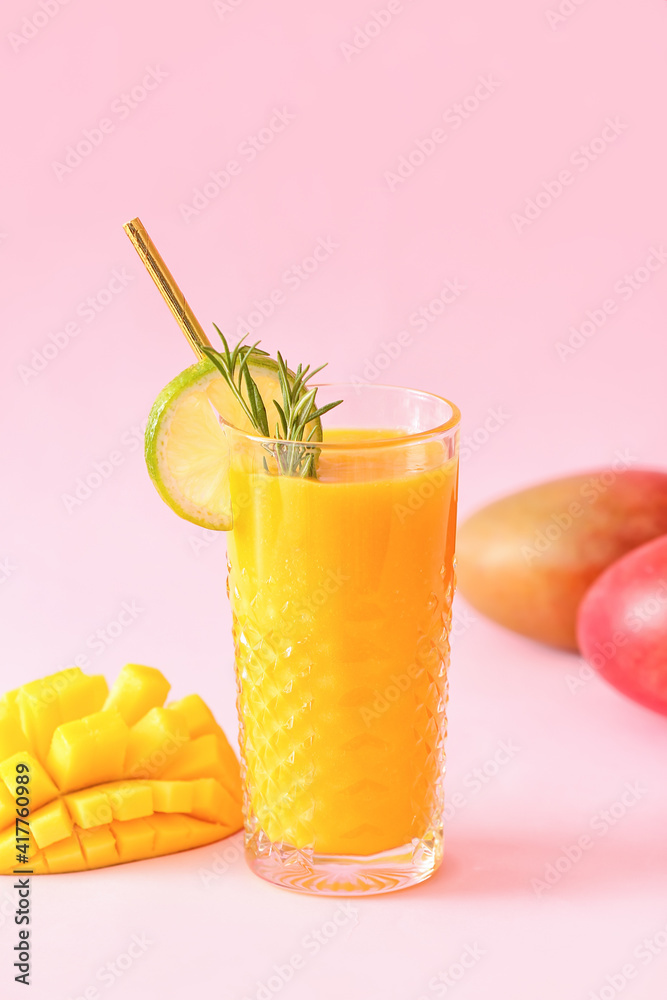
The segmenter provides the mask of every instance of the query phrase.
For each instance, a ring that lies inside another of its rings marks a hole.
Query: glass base
[[[250,869],[265,880],[281,887],[308,894],[354,896],[381,894],[407,888],[425,881],[437,870],[442,860],[442,832],[430,832],[420,840],[372,855],[326,855],[298,849],[282,844],[265,844],[257,851],[257,841],[251,841],[246,848],[246,859]]]

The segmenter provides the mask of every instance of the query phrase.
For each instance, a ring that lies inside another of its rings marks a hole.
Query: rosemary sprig
[[[319,427],[319,419],[327,412],[340,404],[340,399],[320,407],[316,405],[317,387],[310,389],[306,383],[327,366],[323,365],[315,369],[300,364],[293,375],[279,351],[277,354],[278,374],[283,403],[273,400],[279,417],[275,424],[275,433],[271,435],[266,407],[258,388],[250,372],[249,360],[252,355],[268,356],[267,352],[258,348],[259,340],[251,345],[245,344],[245,336],[231,349],[222,331],[214,324],[222,342],[222,351],[207,347],[202,348],[206,355],[218,369],[255,430],[263,437],[275,440],[275,444],[267,445],[266,449],[275,460],[280,474],[316,477],[316,461],[320,450],[312,444]],[[265,458],[264,465],[268,469]]]

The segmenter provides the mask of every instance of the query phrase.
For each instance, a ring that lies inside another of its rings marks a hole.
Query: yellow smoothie
[[[377,444],[400,434],[392,431],[331,430],[324,441],[340,447],[321,450],[317,479],[271,474],[232,449],[230,482],[234,522],[228,537],[229,591],[232,607],[249,830],[256,838],[329,855],[371,855],[426,837],[439,824],[446,718],[448,639],[454,583],[453,566],[457,485],[456,460],[445,459],[440,442],[418,442],[404,449]],[[356,452],[361,442],[376,443],[367,450]]]

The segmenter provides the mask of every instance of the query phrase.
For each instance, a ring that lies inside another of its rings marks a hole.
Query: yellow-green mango
[[[576,612],[584,593],[603,570],[630,550],[667,532],[667,472],[636,469],[616,470],[612,467],[589,473],[550,481],[515,493],[488,505],[471,516],[459,530],[457,546],[457,575],[460,592],[475,609],[502,625],[531,638],[565,649],[576,649]]]

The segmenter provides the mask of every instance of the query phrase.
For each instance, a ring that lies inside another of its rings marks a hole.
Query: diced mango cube
[[[3,760],[23,750],[31,751],[31,745],[21,726],[19,712],[16,706],[6,703],[0,705],[0,760]]]
[[[163,781],[159,780],[151,782],[154,810],[163,813],[179,813],[190,814],[193,809],[195,794],[195,783],[190,781]]]
[[[67,722],[59,726],[55,732],[47,759],[47,766],[62,791],[67,792],[116,778],[121,775],[129,736],[128,728],[118,712],[111,710],[96,713],[79,720]]]
[[[191,694],[177,701],[172,702],[166,707],[170,710],[178,711],[184,716],[190,738],[193,739],[208,733],[217,733],[221,731],[210,709],[199,695]]]
[[[67,722],[82,718],[102,710],[108,695],[108,686],[105,678],[101,675],[88,676],[80,672],[70,675],[66,684],[59,689],[58,698],[61,724]]]
[[[99,790],[103,791],[111,807],[113,818],[117,820],[128,820],[150,816],[154,812],[152,788],[150,782],[128,781],[104,785]]]
[[[187,780],[202,776],[215,776],[220,767],[217,749],[216,737],[212,734],[208,734],[184,744],[181,748],[172,758],[164,769],[163,777],[167,779],[176,779]]]
[[[15,799],[3,781],[0,781],[0,831],[11,825],[13,825],[16,817],[16,804]]]
[[[202,778],[192,782],[194,789],[194,804],[190,811],[193,816],[206,821],[219,824],[236,830],[242,826],[243,820],[241,808],[239,804],[219,782],[212,778]]]
[[[43,851],[38,851],[30,860],[29,868],[33,874],[48,874],[49,871]]]
[[[239,764],[228,743],[217,734],[207,734],[188,742],[178,751],[165,767],[161,776],[166,779],[192,779],[202,777],[212,777],[218,780],[239,803],[242,798]]]
[[[54,684],[62,675],[55,674],[38,681],[30,682],[21,688],[17,696],[17,705],[19,710],[21,726],[39,760],[45,762],[53,734],[60,722],[60,715],[58,701],[58,689]]]
[[[9,791],[10,795],[15,799],[17,786],[17,766],[21,764],[27,765],[28,771],[23,771],[29,778],[28,787],[31,811],[37,810],[43,805],[57,797],[58,789],[40,763],[28,753],[23,751],[16,754],[0,763],[0,777]]]
[[[76,834],[72,835],[44,849],[44,857],[51,873],[57,873],[78,871],[86,869],[86,860]]]
[[[14,826],[0,834],[0,868],[3,872],[12,871],[15,867],[18,868],[20,864],[15,864],[16,858],[16,843]]]
[[[152,818],[146,821],[155,829],[155,840],[153,850],[155,856],[186,850],[219,840],[224,829],[216,824],[204,822],[193,817],[177,814],[155,814]]]
[[[0,708],[11,708],[15,706],[17,696],[21,688],[17,688],[3,694],[0,698]]]
[[[127,862],[145,858],[152,857],[155,838],[155,831],[146,819],[138,819],[126,821],[112,821],[110,828],[115,838],[119,856],[122,862]]]
[[[62,799],[57,799],[31,815],[29,821],[29,827],[37,845],[40,850],[71,835],[73,825],[71,817]]]
[[[203,822],[192,817],[188,817],[190,839],[188,846],[190,848],[201,846],[217,841],[222,836],[227,836],[232,832],[221,826],[213,823]]]
[[[121,859],[118,852],[114,836],[107,825],[88,830],[78,830],[77,835],[86,861],[87,867],[92,868],[102,867],[119,863]]]
[[[159,670],[139,664],[126,664],[120,672],[111,690],[104,707],[117,709],[128,726],[133,726],[148,713],[150,709],[163,706],[170,689],[170,684]]]
[[[130,730],[125,767],[125,773],[128,777],[143,778],[159,778],[170,761],[188,741],[187,725],[181,712],[160,708],[153,708],[138,722]]]
[[[155,830],[154,854],[158,855],[180,851],[188,848],[191,837],[191,830],[188,823],[189,818],[179,814],[167,814],[157,813],[145,821]]]
[[[113,817],[111,805],[104,791],[96,787],[82,790],[65,796],[65,801],[75,823],[80,827],[85,829],[92,828],[111,822]]]

